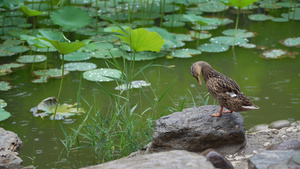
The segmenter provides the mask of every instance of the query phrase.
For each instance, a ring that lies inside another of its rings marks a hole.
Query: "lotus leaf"
[[[219,12],[227,10],[229,7],[220,2],[216,1],[210,1],[206,3],[203,3],[199,4],[198,10],[202,11],[203,12]]]
[[[185,25],[185,23],[184,22],[174,21],[168,21],[161,24],[166,27],[181,27]]]
[[[184,34],[175,34],[177,40],[180,41],[193,41],[193,39],[191,38],[192,37]]]
[[[282,7],[289,8],[291,7],[291,2],[289,1],[287,2],[277,2],[276,4]],[[298,8],[300,5],[298,2],[297,4],[293,4],[296,5]]]
[[[13,46],[21,44],[23,42],[20,40],[12,39],[8,39],[2,43],[4,44],[2,45],[9,46]]]
[[[296,53],[292,53],[285,50],[279,49],[269,49],[271,50],[264,51],[264,52],[260,54],[260,57],[267,59],[278,59],[287,57],[294,58],[295,58]]]
[[[176,42],[172,41],[165,40],[165,45],[164,43],[163,48],[169,49],[172,48],[177,48],[182,47],[186,44],[184,42],[180,41],[174,41]]]
[[[11,84],[10,83],[5,81],[0,81],[0,91],[7,91],[13,87],[9,85]]]
[[[260,21],[271,20],[275,17],[263,14],[251,14],[253,15],[249,15],[248,18],[251,20],[256,21]]]
[[[230,2],[230,3],[239,8],[242,8],[252,4],[253,3],[259,0],[229,0]]]
[[[189,36],[194,38],[201,39],[206,39],[211,37],[213,35],[209,33],[201,33],[194,31],[189,31],[188,34]]]
[[[247,43],[239,46],[241,47],[248,48],[248,49],[252,48],[256,48],[256,45],[254,44]]]
[[[247,30],[243,29],[236,29],[238,30],[232,29],[228,29],[224,31],[221,33],[227,36],[234,36],[235,34],[235,30],[236,32],[236,37],[249,38],[254,37],[255,35],[255,33],[251,32],[247,32]]]
[[[60,25],[62,28],[73,31],[83,27],[89,24],[90,20],[91,20],[87,12],[83,11],[82,9],[70,6],[66,6],[60,10],[57,10],[51,13],[50,16],[50,17],[54,24]]]
[[[134,24],[138,26],[153,25],[155,22],[152,20],[136,20],[132,22]]]
[[[150,60],[151,60],[162,57],[166,54],[162,53],[158,52],[159,53],[147,52],[138,52],[140,53],[136,53],[135,57],[135,61]],[[127,55],[124,57],[129,60],[133,60],[133,56]]]
[[[87,60],[91,58],[89,54],[90,53],[84,52],[72,52],[74,53],[67,54],[64,56],[64,60],[69,61],[80,61]],[[62,55],[60,55],[61,60],[62,59]]]
[[[62,76],[62,69],[52,68],[53,69],[42,70],[34,71],[33,73],[37,76],[45,76],[43,75],[55,78],[58,78]],[[69,71],[65,70],[64,71],[64,75],[68,75],[69,73]]]
[[[36,62],[34,63],[38,62],[42,62],[48,59],[47,58],[45,55],[24,55],[20,56],[17,60],[18,62],[23,63],[31,63]]]
[[[116,80],[114,79],[119,79],[121,77],[122,73],[121,71],[115,69],[103,68],[99,68],[101,69],[96,69],[84,72],[83,74],[83,78],[90,81],[106,82]]]
[[[213,53],[224,52],[228,50],[229,48],[229,46],[228,45],[216,44],[209,44],[205,43],[207,44],[203,44],[198,47],[198,49],[204,52],[209,52]]]
[[[120,85],[115,88],[115,90],[125,90],[135,88],[141,88],[146,86],[150,86],[151,84],[152,83],[147,83],[147,82],[143,80],[139,80],[137,81],[132,81],[130,85],[124,84]]]
[[[281,6],[275,3],[271,3],[265,2],[267,3],[262,3],[258,6],[261,8],[270,9],[276,9],[283,8]]]
[[[27,6],[20,6],[22,10],[26,15],[31,16],[36,16],[41,15],[44,13],[39,11],[29,9]]]
[[[6,49],[5,47],[4,52],[12,53],[16,54],[17,53],[25,52],[29,50],[29,48],[25,46],[12,46],[7,48]]]
[[[78,62],[74,63],[68,63],[64,65],[65,69],[65,70],[70,71],[85,71],[94,69],[98,66],[96,64],[92,63],[81,62]]]
[[[2,99],[0,99],[0,108],[6,107],[7,105],[7,103]]]
[[[289,47],[300,47],[300,37],[295,37],[293,38],[288,38],[280,41],[281,44]]]
[[[90,52],[98,50],[112,49],[114,47],[111,43],[105,42],[94,42],[92,43],[91,43],[82,48],[81,50],[88,52]]]
[[[112,58],[112,56],[115,58],[117,58],[121,57],[124,53],[117,48],[113,48],[109,50],[101,50],[93,52],[90,53],[90,56],[96,58],[104,58],[108,59]]]
[[[286,18],[275,18],[271,20],[274,22],[288,22],[290,20]]]
[[[1,107],[0,108],[0,121],[4,121],[5,120],[11,116],[11,114]]]
[[[195,25],[197,26],[193,26],[192,29],[197,30],[214,30],[218,28],[218,26],[216,25],[208,25],[202,26],[198,24]]]
[[[201,16],[193,15],[195,14],[191,14],[187,15],[184,15],[183,17],[192,22],[194,22],[198,23],[198,24],[203,26],[208,25],[221,25],[222,23],[222,21],[220,19],[216,18],[206,18]]]
[[[127,29],[127,33],[128,31],[130,35],[126,35],[128,34],[122,30],[117,30],[116,32],[123,34],[123,36],[118,35],[119,38],[121,39],[130,46],[133,50],[137,52],[146,51],[154,51],[159,52],[162,47],[164,43],[164,41],[160,35],[156,32],[151,32],[146,29],[142,28],[138,28],[140,29],[133,30]]]
[[[57,102],[57,99],[54,97],[50,97],[45,99],[40,103],[39,102],[38,106],[34,107],[29,111],[33,112],[33,115],[36,117],[41,116],[42,118],[48,115],[52,114],[53,115],[49,118],[52,120],[54,119],[57,120],[61,120],[67,118],[71,117],[69,116],[79,115],[85,112],[80,108],[77,108],[77,104],[76,103],[72,105],[68,104],[58,105],[55,118],[52,116],[54,116]],[[38,111],[43,111],[42,113],[38,113]]]
[[[178,49],[180,50],[176,50],[176,51],[171,53],[171,57],[172,56],[179,58],[189,58],[193,56],[191,55],[196,55],[201,54],[201,51],[194,49]]]
[[[24,64],[14,63],[7,63],[9,64],[4,64],[0,65],[0,70],[6,70],[12,68],[16,68],[24,66]]]
[[[33,83],[47,83],[48,81],[49,76],[41,76],[37,79],[32,80]]]
[[[218,36],[220,37],[215,37],[210,39],[210,42],[213,43],[226,45],[230,45],[229,46],[233,45],[234,40],[234,37],[224,36]],[[246,38],[236,37],[235,39],[235,43],[234,45],[242,45],[248,43],[248,40]]]
[[[186,18],[182,16],[185,16],[181,14],[172,14],[168,15],[165,15],[164,18],[165,20],[170,21],[175,21],[186,22],[190,21]]]
[[[97,42],[111,42],[111,43],[115,42],[119,40],[118,37],[117,37],[113,35],[108,35],[104,36],[94,36],[90,37],[91,40]]]
[[[108,26],[110,27],[106,27],[104,30],[104,32],[109,32],[116,31],[120,30],[120,28],[116,26]],[[127,29],[131,27],[122,25],[120,26],[124,29]]]

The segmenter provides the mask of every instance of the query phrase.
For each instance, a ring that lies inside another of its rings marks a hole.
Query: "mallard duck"
[[[219,113],[215,113],[210,116],[214,116],[218,117],[222,115],[222,112],[225,113],[232,113],[233,111],[237,112],[246,111],[257,109],[259,109],[259,107],[253,104],[249,98],[242,93],[239,86],[235,81],[228,77],[215,70],[206,62],[202,61],[198,61],[191,66],[191,75],[195,77],[198,81],[200,86],[202,83],[200,78],[201,72],[206,83],[208,90],[213,97],[218,101],[221,107]],[[223,106],[224,107],[228,109],[228,111],[223,111]]]

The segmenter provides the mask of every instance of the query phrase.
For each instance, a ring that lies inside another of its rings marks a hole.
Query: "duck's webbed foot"
[[[220,117],[221,116],[223,111],[223,107],[221,106],[219,113],[210,114],[212,115],[210,116],[216,117]]]

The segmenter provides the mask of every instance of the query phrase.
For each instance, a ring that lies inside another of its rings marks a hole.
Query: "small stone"
[[[282,135],[281,137],[282,139],[286,139],[288,137],[286,135]]]
[[[274,129],[280,129],[284,127],[290,127],[291,125],[291,123],[287,120],[280,120],[273,122],[267,127]]]
[[[260,125],[256,125],[249,129],[249,132],[254,132],[266,130],[268,129],[268,124],[258,124]]]
[[[264,145],[265,147],[270,146],[270,142],[265,142]]]
[[[219,168],[230,169],[234,169],[231,163],[220,153],[213,149],[209,149],[205,151],[201,154],[206,157],[206,159],[212,163],[214,167]]]
[[[238,161],[241,160],[245,159],[245,157],[241,156],[236,156],[234,159]]]
[[[292,132],[298,132],[298,130],[297,129],[293,129]]]
[[[286,132],[292,132],[293,128],[291,127],[290,127],[286,129]]]
[[[255,150],[254,149],[252,153],[254,154],[256,154],[259,153]]]
[[[274,144],[267,148],[267,150],[300,150],[300,142],[296,140],[290,140],[292,141],[281,142],[283,143]]]

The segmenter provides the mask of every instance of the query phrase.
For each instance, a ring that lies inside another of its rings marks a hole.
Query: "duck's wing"
[[[221,75],[222,76],[211,77],[211,78],[207,80],[206,84],[209,91],[213,91],[214,93],[218,95],[219,94],[227,94],[231,96],[231,97],[235,97],[237,94],[241,92],[239,85],[234,81],[228,77],[227,78],[224,74],[223,76]]]

